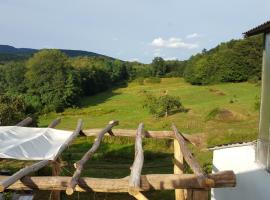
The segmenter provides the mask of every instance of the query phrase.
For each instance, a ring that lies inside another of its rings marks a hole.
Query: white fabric
[[[32,128],[26,127],[8,126],[0,127],[0,158],[8,158],[20,160],[53,160],[60,148],[69,137],[71,136],[72,132],[68,131],[59,130],[50,128]]]

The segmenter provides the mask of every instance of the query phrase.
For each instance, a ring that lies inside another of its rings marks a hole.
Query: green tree
[[[79,87],[79,82],[75,75],[75,71],[71,66],[68,58],[65,54],[58,50],[41,50],[28,60],[27,65],[27,70],[26,74],[28,89],[28,94],[33,97],[35,101],[40,103],[43,108],[47,111],[62,111],[64,107],[74,105],[79,96],[80,92]]]
[[[2,126],[5,125],[14,125],[25,118],[27,115],[28,111],[28,107],[24,100],[25,99],[21,96],[20,96],[0,95],[0,123]]]
[[[27,89],[26,86],[25,81],[25,77],[26,69],[25,62],[12,62],[5,64],[2,68],[2,73],[3,77],[2,81],[0,80],[1,85],[5,86],[4,87],[5,92],[11,93],[12,94],[16,93],[18,94],[25,93]]]
[[[153,60],[151,65],[153,70],[153,75],[156,76],[161,76],[165,75],[165,74],[167,71],[167,67],[164,60],[162,59],[164,58],[159,57],[155,57]]]
[[[149,113],[155,115],[153,116],[160,117],[164,116],[166,117],[173,111],[179,111],[177,112],[185,111],[185,109],[182,104],[179,97],[169,95],[155,96],[151,94],[147,93],[145,99],[143,103],[143,107],[148,109]]]

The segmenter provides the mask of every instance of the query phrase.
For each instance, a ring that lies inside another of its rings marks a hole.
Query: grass
[[[48,125],[54,118],[61,117],[62,121],[57,128],[62,129],[73,130],[76,126],[77,119],[82,118],[84,121],[84,128],[103,128],[111,119],[120,120],[120,125],[116,128],[136,129],[139,123],[144,122],[146,130],[170,130],[172,121],[183,132],[189,134],[200,134],[203,140],[203,144],[200,148],[190,146],[194,154],[206,171],[211,172],[212,153],[205,148],[221,144],[254,140],[257,134],[258,118],[259,113],[254,108],[258,96],[260,92],[260,88],[254,84],[250,83],[230,83],[207,86],[193,86],[187,83],[182,78],[163,78],[160,83],[153,83],[145,82],[143,85],[135,81],[123,87],[117,88],[89,97],[82,99],[82,108],[71,108],[67,109],[62,113],[50,113],[39,118],[39,126],[44,127]],[[94,158],[88,162],[82,176],[98,177],[117,178],[127,176],[130,172],[129,168],[132,163],[134,154],[134,138],[106,138]],[[173,163],[172,165],[173,154],[172,141],[166,140],[148,139],[144,139],[145,162],[143,174],[150,173],[173,173]],[[184,106],[190,110],[186,113],[176,113],[165,118],[156,118],[148,113],[142,106],[144,91],[149,91],[156,94],[163,94],[166,90],[170,95],[179,96]],[[79,159],[89,148],[93,142],[93,138],[78,138],[70,148],[64,152],[62,159],[64,160],[63,175],[71,175],[74,171],[72,164]],[[228,121],[217,120],[213,118],[206,120],[215,108],[222,108],[245,117],[242,120]],[[125,194],[98,194],[94,193],[88,194],[76,194],[68,199],[134,199]],[[174,191],[160,191],[158,192],[150,192],[145,195],[152,199],[173,199]],[[12,161],[1,161],[0,166],[2,167],[7,164],[13,169],[22,165],[12,165]],[[45,197],[44,193],[38,193]],[[48,169],[44,169],[47,174]]]

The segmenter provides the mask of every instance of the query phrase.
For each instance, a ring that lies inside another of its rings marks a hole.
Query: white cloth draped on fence
[[[53,160],[60,148],[70,136],[71,136],[72,132],[68,131],[59,130],[51,128],[31,128],[27,127],[7,126],[0,126],[0,158],[8,158],[20,160]]]

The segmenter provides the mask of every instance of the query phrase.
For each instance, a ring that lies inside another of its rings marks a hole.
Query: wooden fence
[[[46,160],[40,161],[30,166],[25,167],[14,174],[10,176],[0,176],[0,193],[7,189],[14,190],[53,190],[52,198],[55,200],[60,200],[60,191],[65,190],[67,195],[72,195],[74,191],[83,192],[109,192],[113,193],[122,192],[127,192],[135,198],[139,200],[146,200],[147,198],[143,193],[144,191],[157,190],[175,190],[175,200],[208,200],[209,191],[211,188],[226,187],[234,187],[236,184],[236,178],[233,171],[224,171],[213,174],[206,174],[201,167],[188,148],[187,143],[197,144],[198,140],[192,136],[184,135],[177,129],[175,125],[172,125],[172,131],[148,131],[144,130],[144,125],[140,123],[137,130],[116,129],[112,131],[113,126],[118,125],[118,121],[112,121],[103,129],[91,129],[82,131],[83,121],[79,120],[76,128],[72,135],[61,148],[53,161]],[[87,160],[88,162],[98,149],[105,134],[107,133],[111,136],[118,136],[135,137],[135,155],[133,164],[131,170],[130,176],[119,179],[112,179],[96,178],[80,177]],[[141,172],[143,167],[144,159],[142,141],[144,137],[161,138],[168,138],[174,140],[174,174],[152,174],[142,175]],[[75,171],[72,177],[59,176],[61,169],[58,158],[64,150],[79,134],[87,136],[95,136],[96,138],[92,146],[83,156],[80,160],[74,163]],[[53,165],[52,176],[43,177],[39,176],[27,176],[31,173],[36,171],[49,164]],[[185,174],[183,170],[184,162],[186,162],[195,174]],[[17,124],[17,126],[27,126],[32,120],[28,118]],[[52,122],[48,127],[53,128],[61,121],[58,119]]]

